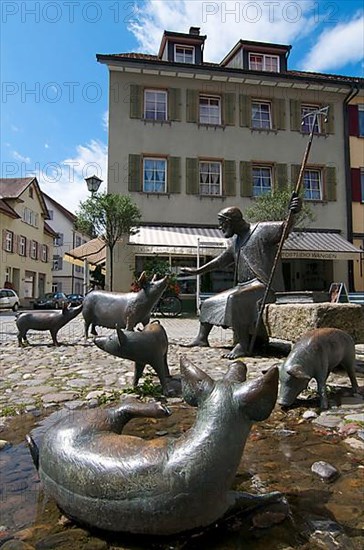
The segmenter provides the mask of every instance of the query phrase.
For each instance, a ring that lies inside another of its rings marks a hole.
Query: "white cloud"
[[[42,190],[62,205],[72,212],[76,212],[79,206],[79,202],[83,201],[89,197],[89,193],[84,179],[95,174],[103,181],[99,191],[106,191],[107,173],[107,145],[97,140],[92,140],[86,145],[79,145],[76,149],[76,154],[72,157],[64,160],[60,163],[54,162],[50,162],[43,167],[38,179]]]
[[[109,123],[109,113],[107,109],[103,114],[102,117],[102,125],[103,129],[107,132],[108,131]]]
[[[11,125],[10,127],[12,131],[16,133],[20,131],[20,130],[16,125],[12,124]]]
[[[190,26],[201,26],[201,34],[208,34],[204,57],[206,61],[219,62],[240,39],[280,43],[291,43],[308,34],[315,27],[314,3],[307,0],[263,2],[246,0],[236,1],[216,1],[210,2],[194,0],[147,0],[136,14],[136,18],[130,22],[129,27],[137,39],[140,45],[140,51],[157,54],[163,31],[168,30],[188,33]]]
[[[346,64],[360,62],[363,58],[364,28],[364,16],[361,14],[356,14],[354,18],[347,22],[341,23],[330,29],[323,32],[316,42],[314,46],[303,61],[303,69],[309,71],[322,71],[333,70],[346,65]]]
[[[18,161],[27,164],[29,164],[31,160],[30,157],[24,156],[19,153],[15,149],[12,153],[13,158]]]
[[[49,149],[49,147],[48,143],[45,143],[44,145],[45,149]]]

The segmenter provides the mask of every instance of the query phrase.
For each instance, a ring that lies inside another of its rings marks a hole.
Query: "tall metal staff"
[[[267,298],[271,288],[273,279],[281,254],[285,239],[287,238],[288,232],[293,214],[292,210],[289,210],[287,217],[284,223],[282,234],[272,268],[261,303],[253,335],[250,344],[248,354],[252,354],[259,328]],[[316,122],[319,115],[324,115],[324,121],[327,122],[328,116],[329,106],[324,107],[308,113],[302,117],[302,126],[305,118],[312,117],[312,125],[309,138],[301,165],[300,170],[295,188],[292,194],[291,199],[298,196],[300,191],[305,169],[310,151],[313,139]]]

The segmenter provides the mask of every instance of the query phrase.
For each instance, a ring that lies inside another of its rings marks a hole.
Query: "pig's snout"
[[[99,348],[105,351],[106,350],[106,346],[108,338],[109,337],[95,337],[93,341]]]

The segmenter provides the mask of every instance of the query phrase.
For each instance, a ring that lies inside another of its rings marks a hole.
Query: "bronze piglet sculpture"
[[[288,406],[292,405],[297,396],[305,389],[312,378],[316,379],[321,409],[328,409],[328,404],[326,381],[331,371],[340,365],[345,369],[350,379],[353,390],[357,394],[358,388],[355,373],[355,347],[354,342],[349,334],[339,329],[333,328],[318,328],[304,334],[296,343],[283,365],[279,366],[280,391],[279,389],[278,403],[283,406]]]
[[[17,339],[18,337],[19,346],[23,346],[23,342],[28,343],[27,338],[27,332],[31,329],[41,331],[49,330],[51,334],[54,346],[58,346],[57,335],[58,331],[77,316],[82,311],[82,303],[79,307],[71,308],[65,304],[61,310],[22,312],[17,315],[16,322],[18,330]]]
[[[146,365],[149,364],[156,372],[160,381],[164,395],[169,396],[174,396],[180,393],[180,384],[179,380],[172,378],[170,374],[167,362],[168,342],[167,335],[162,325],[157,321],[153,321],[145,326],[143,330],[139,331],[135,331],[121,330],[117,325],[117,333],[110,336],[97,337],[93,340],[99,348],[115,356],[134,361],[135,365],[133,385],[136,387]]]
[[[138,285],[142,288],[137,292],[133,292],[123,293],[94,290],[87,294],[83,302],[83,315],[85,322],[85,336],[88,337],[88,330],[90,325],[92,325],[91,333],[97,337],[96,326],[101,326],[114,329],[116,325],[131,331],[138,323],[142,323],[144,326],[149,323],[151,311],[162,295],[168,284],[168,277],[157,280],[155,275],[150,283],[147,281],[145,272],[143,272],[138,281]]]
[[[265,376],[245,383],[245,370],[236,365],[220,380],[216,381],[185,359],[181,359],[181,368],[183,395],[188,404],[198,407],[195,424],[177,439],[162,438],[147,440],[122,434],[123,427],[132,417],[143,416],[157,417],[169,414],[169,410],[157,403],[141,403],[136,400],[124,402],[117,408],[74,413],[68,418],[61,420],[46,433],[39,451],[31,436],[27,438],[45,490],[68,516],[84,524],[108,530],[153,535],[169,535],[209,525],[242,500],[244,494],[230,491],[252,424],[269,416],[275,404],[278,385],[278,370],[274,366]],[[261,502],[276,493],[258,497]]]

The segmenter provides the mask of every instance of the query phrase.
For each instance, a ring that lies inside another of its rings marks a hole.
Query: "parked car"
[[[34,301],[33,308],[36,309],[58,309],[62,308],[64,304],[68,304],[68,300],[66,295],[62,292],[58,292],[54,293],[47,293],[43,296],[40,297]]]
[[[0,289],[0,309],[12,309],[14,312],[18,310],[19,305],[20,301],[18,296],[14,290],[8,289]]]
[[[67,297],[67,299],[71,307],[74,307],[82,304],[84,299],[84,296],[80,294],[68,294]]]

